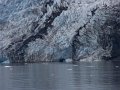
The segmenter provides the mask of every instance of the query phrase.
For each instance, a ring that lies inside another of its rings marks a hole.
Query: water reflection
[[[100,63],[96,62],[93,63],[87,62],[88,63],[84,62],[82,63],[80,63],[80,67],[79,68],[75,67],[74,68],[74,75],[73,79],[74,77],[76,87],[80,89],[77,90],[118,90],[120,84],[120,69],[115,69],[116,64],[114,62],[114,64],[110,62],[98,62]],[[120,64],[116,63],[119,65],[120,65]],[[119,82],[115,82],[118,81],[119,81]]]
[[[15,65],[10,65],[10,68],[7,64],[7,67],[3,65],[0,65],[0,90],[119,90],[120,86],[120,63],[118,62],[79,62],[81,63],[73,64],[54,63],[44,64],[33,64]]]

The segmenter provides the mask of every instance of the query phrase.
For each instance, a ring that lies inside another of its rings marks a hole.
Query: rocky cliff
[[[67,59],[71,59],[75,61],[84,60],[95,60],[108,59],[106,60],[113,59],[119,57],[120,53],[120,1],[118,0],[0,0],[0,51],[1,57],[3,57],[9,60],[10,62],[15,63],[22,62],[20,63],[27,62],[37,62],[54,61],[58,61]]]

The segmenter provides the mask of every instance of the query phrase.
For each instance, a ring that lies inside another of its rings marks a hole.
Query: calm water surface
[[[120,90],[120,63],[116,62],[81,62],[78,64],[74,64],[56,63],[49,63],[43,64],[45,63],[39,64],[33,64],[15,65],[0,65],[0,90]]]

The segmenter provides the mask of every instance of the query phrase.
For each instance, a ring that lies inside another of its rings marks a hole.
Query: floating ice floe
[[[65,62],[69,63],[73,61],[72,59],[66,59]]]

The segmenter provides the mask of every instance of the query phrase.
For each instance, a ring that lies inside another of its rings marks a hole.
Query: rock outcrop
[[[93,60],[108,59],[106,60],[113,59],[119,57],[120,53],[120,1],[118,0],[0,0],[0,50],[1,56],[7,58],[10,62],[14,63],[35,62],[43,62],[65,60],[69,60],[73,59],[74,61],[85,60],[83,59]]]

